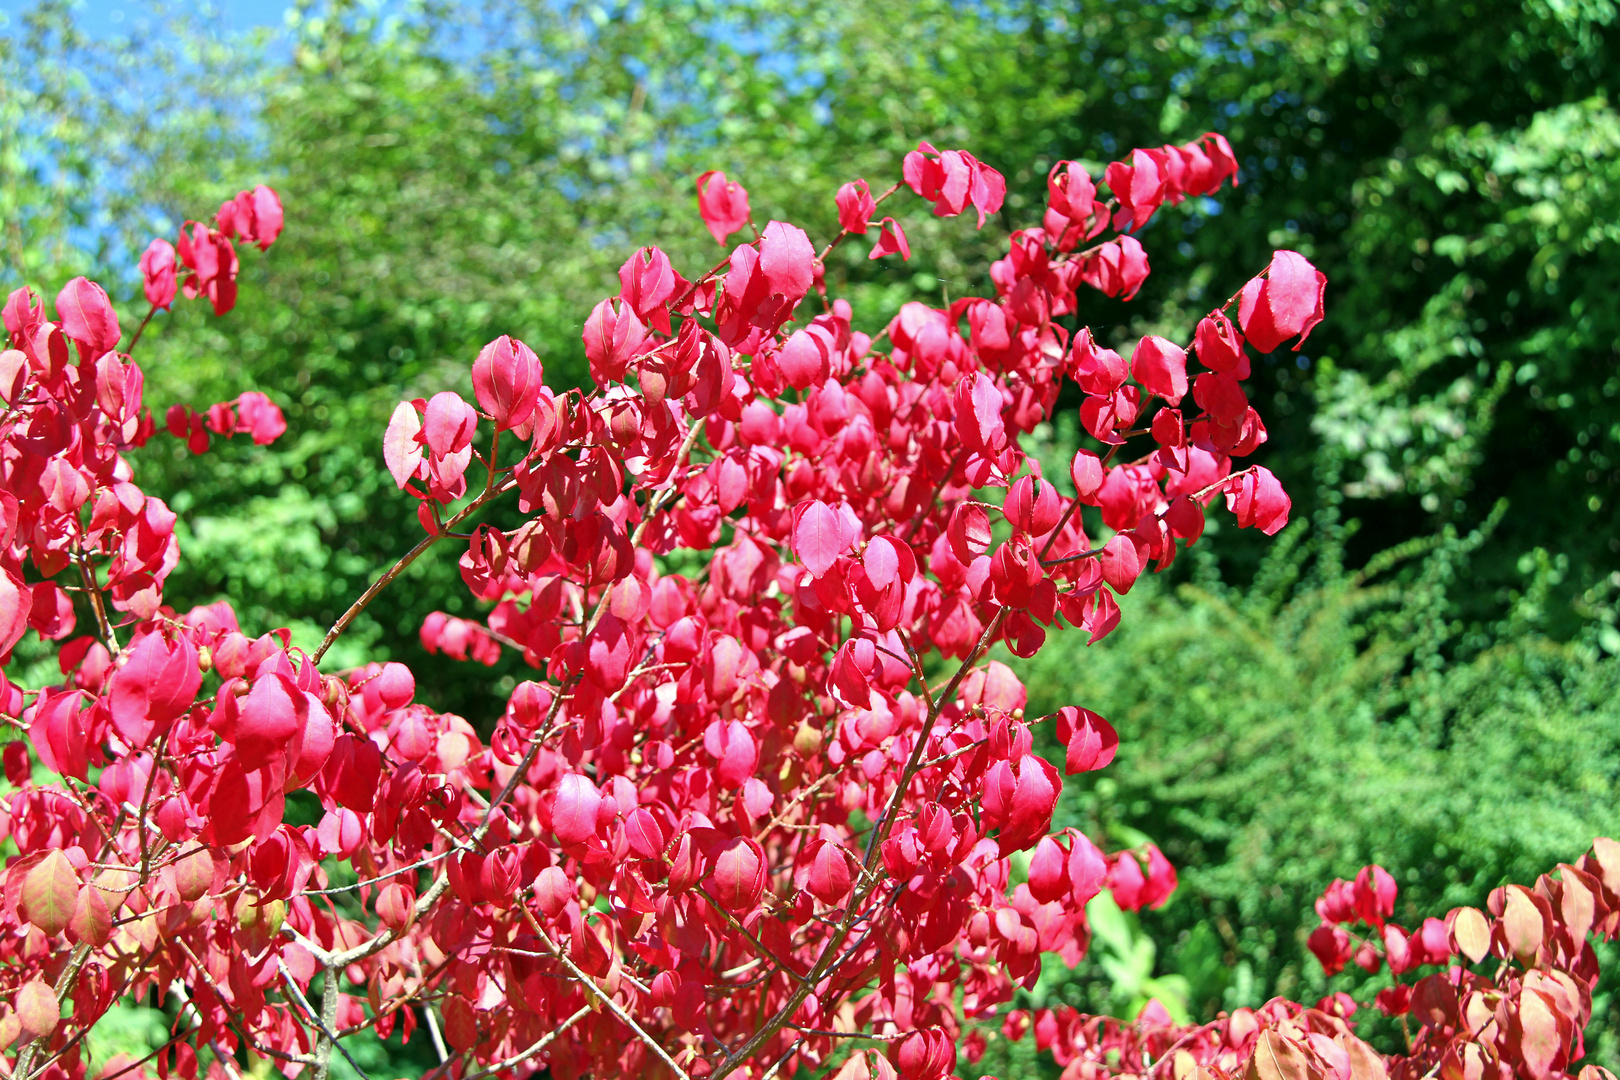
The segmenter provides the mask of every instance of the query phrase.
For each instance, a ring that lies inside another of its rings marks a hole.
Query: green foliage
[[[114,1004],[87,1037],[87,1065],[99,1071],[118,1055],[127,1055],[130,1060],[139,1060],[168,1041],[170,1018],[160,1010],[126,1001]]]
[[[1304,942],[1317,920],[1311,905],[1326,883],[1376,861],[1392,871],[1402,888],[1397,920],[1409,926],[1461,904],[1480,905],[1496,884],[1527,881],[1586,850],[1592,837],[1613,831],[1620,743],[1620,667],[1588,641],[1560,645],[1534,632],[1541,582],[1532,581],[1503,625],[1481,629],[1446,618],[1451,594],[1468,587],[1471,559],[1485,532],[1402,545],[1355,573],[1341,569],[1343,541],[1330,516],[1316,530],[1296,521],[1249,590],[1225,585],[1201,550],[1189,579],[1177,586],[1145,581],[1128,597],[1120,630],[1083,656],[1061,649],[1037,657],[1029,678],[1033,716],[1075,700],[1108,716],[1121,733],[1120,755],[1109,769],[1067,782],[1059,816],[1118,846],[1154,838],[1180,869],[1182,888],[1164,911],[1143,915],[1143,925],[1164,950],[1153,975],[1183,975],[1194,1015],[1261,1002],[1278,993],[1308,1001],[1333,990],[1388,985],[1357,970],[1326,980]],[[1130,981],[1107,959],[1074,975],[1048,972],[1045,995],[1113,999]],[[1471,660],[1445,662],[1446,654],[1472,644]],[[1619,1016],[1600,1015],[1600,1030],[1611,1030]]]

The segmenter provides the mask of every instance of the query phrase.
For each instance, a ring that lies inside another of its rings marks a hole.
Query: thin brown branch
[[[914,747],[888,804],[871,831],[861,867],[863,876],[870,875],[846,909],[842,922],[828,940],[811,971],[775,1014],[739,1047],[731,1052],[713,1073],[713,1080],[722,1080],[758,1051],[786,1025],[816,985],[827,975],[855,924],[861,908],[882,879],[881,874],[872,874],[874,856],[893,825],[901,801],[919,769],[929,734],[944,704],[953,700],[967,674],[995,638],[1008,612],[1007,608],[1000,608],[928,714]]]
[[[675,1061],[663,1046],[651,1035],[610,995],[595,983],[591,977],[571,961],[566,954],[545,932],[533,918],[526,905],[521,908],[529,920],[530,926],[560,964],[567,969],[587,992],[594,997],[632,1031],[673,1073],[680,1080],[690,1080],[689,1075]]]
[[[426,537],[398,561],[362,594],[334,624],[311,657],[311,662],[318,664],[330,647],[375,598],[420,556],[441,539],[445,538],[445,530],[452,529],[494,498],[516,486],[516,479],[509,478],[499,485],[489,488],[446,522],[442,530]]]
[[[929,497],[921,506],[901,538],[909,544],[917,530],[937,503],[941,493],[957,470],[966,454],[966,448],[962,447],[955,455],[938,483]]]
[[[554,1029],[543,1036],[528,1048],[479,1072],[463,1078],[463,1080],[484,1080],[488,1077],[513,1068],[523,1063],[542,1051],[574,1024],[593,1010],[588,1006],[584,1006],[564,1020]]]
[[[126,355],[132,354],[139,340],[158,309],[157,305],[152,304],[148,311],[138,326],[131,340],[129,348],[125,351]]]

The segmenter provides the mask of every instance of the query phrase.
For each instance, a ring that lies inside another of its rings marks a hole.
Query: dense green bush
[[[1397,919],[1409,925],[1458,905],[1479,903],[1499,883],[1526,880],[1580,854],[1592,836],[1613,832],[1620,765],[1620,668],[1589,639],[1558,644],[1539,631],[1551,569],[1537,573],[1502,624],[1483,631],[1447,618],[1457,594],[1472,587],[1472,561],[1489,533],[1441,537],[1388,550],[1357,572],[1343,568],[1344,530],[1327,514],[1291,525],[1249,589],[1232,588],[1199,549],[1180,583],[1148,580],[1128,597],[1121,629],[1093,650],[1039,655],[1029,676],[1032,711],[1078,699],[1113,720],[1122,741],[1113,767],[1071,781],[1059,810],[1077,825],[1121,843],[1154,838],[1181,870],[1182,889],[1163,911],[1143,914],[1144,936],[1116,929],[1078,974],[1050,972],[1041,992],[1063,1001],[1079,993],[1095,1007],[1131,1010],[1155,994],[1200,1016],[1282,994],[1309,1000],[1333,990],[1388,985],[1355,969],[1329,980],[1304,945],[1317,920],[1311,906],[1327,882],[1375,861],[1390,869],[1402,888]],[[1620,1002],[1603,993],[1595,1020],[1603,1060],[1619,1048]]]

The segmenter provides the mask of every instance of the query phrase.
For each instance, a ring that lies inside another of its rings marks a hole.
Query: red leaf
[[[846,522],[836,509],[817,499],[797,505],[793,514],[792,549],[814,577],[819,578],[826,574],[836,560],[848,550],[854,539]]]
[[[451,1047],[461,1053],[468,1053],[479,1043],[478,1019],[474,1008],[463,997],[452,995],[445,998],[441,1007],[444,1021],[444,1035]]]
[[[981,806],[986,827],[999,828],[998,841],[1002,855],[1032,846],[1048,829],[1062,783],[1055,768],[1039,756],[1024,754],[1014,767],[1008,762],[999,762],[986,774]]]
[[[626,837],[632,851],[640,858],[652,859],[661,857],[666,842],[663,831],[655,817],[646,808],[637,808],[628,815],[625,823]]]
[[[813,841],[808,853],[809,868],[804,887],[816,898],[829,905],[836,905],[849,894],[852,882],[849,854],[839,844],[826,840]]]
[[[18,904],[18,914],[50,937],[67,928],[73,917],[81,887],[78,873],[60,850],[52,850],[28,872],[23,881]]]
[[[128,659],[112,679],[110,702],[113,724],[123,738],[140,750],[169,730],[173,723],[191,707],[203,680],[197,652],[188,637],[182,634],[171,644],[161,631],[153,631],[142,636],[129,651]]]
[[[1286,336],[1301,335],[1301,344],[1320,317],[1321,284],[1325,279],[1308,260],[1296,252],[1285,250],[1274,252],[1268,272],[1267,299],[1274,326]]]
[[[293,681],[278,673],[268,673],[255,680],[249,693],[240,699],[237,706],[239,711],[228,737],[245,761],[255,761],[283,750],[296,734],[303,729],[308,719],[309,703],[304,694]]]
[[[567,845],[582,843],[595,834],[598,808],[601,802],[601,795],[595,784],[583,774],[570,773],[562,777],[556,791],[552,812],[553,830],[562,844]]]
[[[759,844],[749,838],[733,838],[725,843],[715,857],[713,876],[715,898],[724,909],[737,916],[747,915],[759,905],[767,880],[765,853]]]
[[[412,403],[402,402],[396,406],[385,433],[383,446],[385,463],[398,488],[403,489],[408,481],[415,475],[423,460],[423,448],[417,437],[422,427],[420,416]]]
[[[947,537],[952,553],[961,564],[968,565],[988,550],[993,538],[987,513],[980,505],[962,502],[953,512],[947,527]]]
[[[1028,883],[1031,895],[1042,904],[1058,900],[1071,891],[1067,868],[1068,853],[1051,837],[1043,837],[1038,843],[1030,859]]]
[[[1118,533],[1105,545],[1099,560],[1103,579],[1120,595],[1127,593],[1139,577],[1143,568],[1144,554],[1139,547],[1135,536],[1128,533]]]
[[[1226,501],[1228,509],[1236,516],[1239,527],[1257,527],[1267,535],[1273,535],[1287,524],[1292,502],[1273,473],[1263,467],[1257,466],[1251,470],[1233,477],[1226,486]]]
[[[577,894],[573,882],[561,867],[551,866],[542,870],[536,879],[533,887],[536,898],[544,914],[549,918],[554,918],[563,913],[568,903],[576,899]]]
[[[81,359],[95,359],[117,347],[121,334],[118,320],[106,292],[97,284],[81,276],[70,280],[57,295],[56,305],[63,333],[77,345]]]
[[[1294,335],[1299,335],[1295,351],[1323,316],[1322,298],[1327,280],[1303,256],[1291,251],[1274,252],[1266,277],[1254,277],[1240,291],[1239,320],[1245,338],[1262,352],[1270,352]]]
[[[0,660],[6,659],[12,648],[28,628],[28,622],[32,604],[32,593],[22,578],[5,568],[0,574]]]
[[[41,979],[37,977],[22,986],[17,993],[16,1010],[24,1041],[30,1041],[51,1035],[59,1024],[61,1016],[61,1006],[53,990]]]
[[[1147,336],[1142,339],[1132,357],[1132,370],[1135,381],[1150,393],[1164,399],[1171,406],[1179,405],[1188,388],[1185,351],[1168,340],[1158,336]]]
[[[1071,479],[1075,486],[1079,500],[1089,505],[1096,505],[1096,497],[1103,485],[1105,478],[1100,459],[1095,453],[1083,449],[1076,452],[1071,465]]]
[[[1074,707],[1065,707],[1054,715],[1057,738],[1066,745],[1065,773],[1069,775],[1104,768],[1113,761],[1119,742],[1117,733],[1108,721],[1090,710]]]
[[[1067,864],[1067,874],[1075,905],[1081,908],[1102,891],[1108,876],[1108,864],[1104,855],[1086,835],[1076,832]]]

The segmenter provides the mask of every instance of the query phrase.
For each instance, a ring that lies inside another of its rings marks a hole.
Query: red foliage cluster
[[[1068,1078],[1161,1074],[1177,1078],[1237,1075],[1264,1080],[1414,1080],[1437,1076],[1450,1080],[1541,1080],[1566,1075],[1584,1055],[1582,1032],[1591,1017],[1598,965],[1589,937],[1613,942],[1620,934],[1620,843],[1601,838],[1576,865],[1560,864],[1557,879],[1543,874],[1532,889],[1513,884],[1491,891],[1486,911],[1462,906],[1409,932],[1391,921],[1398,893],[1394,879],[1380,866],[1365,867],[1353,882],[1334,881],[1315,905],[1324,920],[1309,942],[1330,975],[1351,959],[1371,973],[1388,964],[1392,974],[1413,978],[1377,994],[1376,1005],[1383,1013],[1408,1019],[1407,1052],[1382,1058],[1354,1034],[1355,1002],[1341,992],[1308,1007],[1276,998],[1258,1010],[1239,1009],[1210,1023],[1177,1026],[1155,1002],[1132,1024],[1081,1015],[1069,1008],[1009,1013],[1001,1028],[1003,1036],[1017,1041],[1032,1029],[1039,1049],[1050,1050]],[[1612,1080],[1607,1070],[1591,1064],[1580,1070],[1581,1080]],[[1345,929],[1357,923],[1368,928],[1364,937]]]
[[[1129,295],[1149,269],[1131,235],[1076,250],[1109,227],[1140,229],[1163,202],[1214,191],[1236,168],[1223,139],[1137,152],[1107,170],[1110,200],[1071,162],[1054,168],[1043,226],[1013,233],[991,297],[905,307],[875,335],[858,330],[848,302],[828,299],[824,258],[904,185],[944,216],[1001,212],[1004,180],[967,152],[920,146],[880,197],[858,180],[836,195],[842,232],[818,253],[803,229],[776,220],[754,230],[746,191],[717,172],[698,180],[699,211],[718,241],[748,227],[755,236],[690,280],[656,247],[635,252],[583,328],[595,389],[553,391],[533,350],[509,336],[490,343],[471,365],[475,405],[450,390],[398,405],[383,436],[383,458],[427,534],[354,603],[311,655],[281,632],[245,633],[226,603],[179,612],[163,604],[163,583],[179,558],[173,513],[136,487],[128,454],[156,430],[107,294],[82,278],[62,288],[54,322],[26,289],[4,307],[12,349],[0,354],[0,662],[30,628],[57,647],[61,684],[25,689],[0,674],[0,713],[28,739],[7,744],[0,828],[17,846],[0,902],[0,1040],[17,1043],[14,1076],[77,1080],[88,1072],[81,1039],[115,999],[156,992],[184,1003],[156,1071],[196,1080],[199,1049],[271,1058],[286,1075],[324,1078],[346,1035],[432,1027],[448,1055],[436,1075],[784,1076],[842,1060],[844,1071],[938,1080],[1039,970],[1044,952],[1078,962],[1088,941],[1085,906],[1104,887],[1126,909],[1164,904],[1177,876],[1157,847],[1107,854],[1075,829],[1049,836],[1062,777],[1036,750],[1023,684],[989,649],[1033,656],[1059,620],[1101,639],[1119,623],[1118,593],[1198,539],[1218,495],[1242,526],[1273,533],[1287,522],[1289,499],[1264,467],[1233,468],[1267,437],[1243,390],[1248,354],[1304,337],[1322,316],[1322,278],[1300,254],[1284,252],[1200,323],[1190,347],[1148,336],[1127,360],[1074,322],[1081,286]],[[1613,933],[1613,865],[1602,847],[1587,868],[1501,899],[1500,939],[1526,973],[1435,975],[1412,991],[1420,1031],[1410,1055],[1384,1062],[1350,1034],[1350,1007],[1279,1004],[1183,1030],[1152,1008],[1132,1025],[1062,1013],[1005,1019],[1009,1036],[1028,1028],[1075,1074],[1260,1070],[1295,1076],[1419,1075],[1431,1060],[1550,1076],[1575,1058],[1593,968],[1586,930]],[[328,673],[320,660],[361,610],[422,552],[442,541],[460,545],[463,580],[492,610],[479,622],[434,614],[421,629],[425,649],[490,663],[509,647],[536,670],[485,729],[418,701],[415,677],[399,662]],[[235,297],[236,237],[268,248],[282,226],[279,199],[260,186],[141,258],[152,312],[184,293],[227,311]],[[1450,957],[1450,940],[1392,927],[1381,881],[1335,890],[1323,912],[1372,920],[1398,970]],[[1096,448],[1075,454],[1065,495],[1021,447],[1069,380]],[[266,443],[286,427],[269,399],[251,393],[198,414],[176,405],[166,426],[197,450],[240,429]],[[1069,707],[1051,717],[1070,775],[1108,766],[1119,737],[1096,713]],[[291,793],[311,793],[325,816],[308,828],[285,822]],[[899,223],[884,218],[873,255],[909,254]],[[511,492],[521,520],[500,526],[473,518]],[[1094,545],[1078,510],[1097,507],[1108,538]],[[885,1042],[886,1053],[846,1054],[852,1038]],[[93,616],[94,634],[73,637],[79,609]]]

